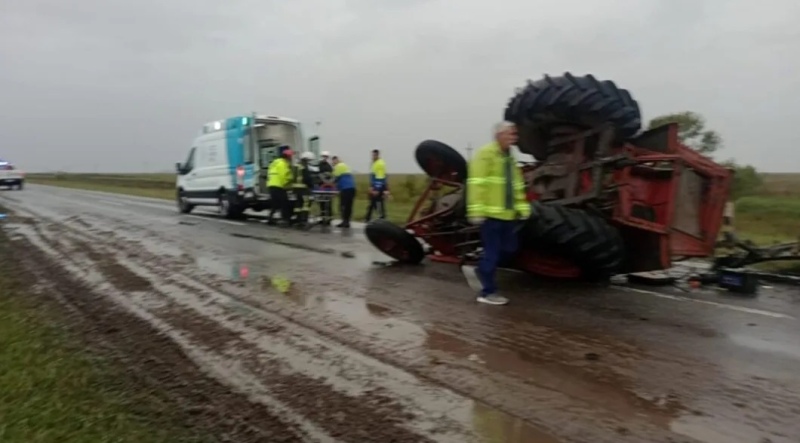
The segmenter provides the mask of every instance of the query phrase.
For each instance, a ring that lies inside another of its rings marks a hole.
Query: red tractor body
[[[506,111],[506,120],[516,123],[520,136],[519,150],[535,157],[538,161],[521,165],[533,211],[530,219],[520,222],[521,245],[513,262],[505,265],[536,274],[562,278],[604,278],[616,274],[668,269],[676,259],[711,256],[714,250],[731,184],[732,172],[679,142],[677,125],[671,124],[640,133],[638,104],[627,93],[609,82],[598,82],[591,76],[576,78],[567,74],[560,78],[531,83],[511,101]],[[403,227],[393,228],[383,221],[367,225],[367,235],[377,247],[400,261],[419,262],[425,254],[417,239],[427,245],[427,254],[432,260],[459,263],[474,259],[480,254],[480,229],[467,223],[465,209],[466,162],[458,152],[441,143],[429,140],[419,144],[416,154],[417,161],[431,179]]]

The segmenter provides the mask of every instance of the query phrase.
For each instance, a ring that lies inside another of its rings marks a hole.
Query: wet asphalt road
[[[281,394],[272,383],[280,372],[344,415],[335,420],[364,421],[363,433],[379,422],[430,441],[477,442],[800,442],[800,289],[767,287],[757,299],[740,298],[709,290],[688,293],[675,288],[598,287],[542,282],[513,272],[500,279],[513,303],[505,307],[478,306],[457,267],[439,264],[416,267],[383,267],[372,262],[387,260],[364,240],[361,231],[300,232],[268,227],[257,221],[225,221],[200,208],[194,215],[178,215],[172,203],[159,200],[32,185],[24,191],[0,192],[0,203],[37,223],[35,228],[9,219],[6,224],[110,293],[114,300],[171,334],[209,372],[293,419],[313,441],[348,441],[332,429],[333,418]],[[148,280],[157,291],[116,284],[101,264],[111,260],[131,275]],[[346,412],[373,400],[377,392],[396,403],[395,409]],[[207,337],[225,330],[239,334],[222,344]],[[282,280],[293,284],[286,295],[274,287]]]

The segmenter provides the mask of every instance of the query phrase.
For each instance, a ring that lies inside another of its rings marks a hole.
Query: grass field
[[[209,441],[197,433],[192,435],[173,419],[172,411],[162,405],[157,393],[134,389],[123,368],[114,366],[95,353],[86,350],[79,338],[63,327],[62,312],[55,303],[47,302],[33,293],[34,280],[29,280],[16,264],[17,260],[4,231],[0,231],[0,352],[0,442],[60,443],[64,442],[79,443],[120,442],[183,443]]]
[[[736,201],[736,229],[739,234],[758,243],[770,243],[779,241],[796,240],[800,234],[800,173],[794,174],[763,174],[763,184],[749,195]],[[31,174],[27,177],[30,182],[68,187],[112,192],[168,199],[174,199],[175,193],[174,189],[175,179],[174,174]],[[387,204],[389,218],[396,222],[404,221],[420,193],[425,189],[426,177],[420,174],[397,174],[390,177],[391,198]],[[359,219],[366,213],[367,203],[368,176],[357,176],[357,190],[358,196],[355,209],[355,218]]]

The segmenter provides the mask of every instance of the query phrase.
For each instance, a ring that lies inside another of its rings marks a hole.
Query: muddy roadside
[[[112,354],[126,372],[167,396],[189,426],[198,426],[220,435],[212,441],[260,442],[305,441],[358,443],[377,442],[472,442],[470,424],[456,406],[466,407],[474,403],[437,387],[425,385],[412,377],[277,316],[253,309],[243,311],[238,303],[213,289],[170,269],[167,262],[128,245],[109,230],[88,229],[82,222],[73,230],[67,220],[51,221],[25,215],[24,211],[9,218],[5,226],[12,235],[13,255],[25,258],[19,261],[27,280],[36,280],[39,290],[68,308],[87,343]]]
[[[39,196],[26,204],[8,204],[33,223],[15,221],[8,226],[110,301],[139,317],[178,344],[193,362],[228,387],[280,414],[320,441],[363,443],[370,441],[509,442],[716,442],[789,441],[795,427],[796,384],[781,366],[791,358],[743,348],[734,338],[787,341],[792,335],[793,321],[743,312],[746,308],[720,303],[701,304],[660,294],[647,296],[613,289],[594,291],[540,285],[532,295],[525,288],[513,293],[513,310],[483,309],[462,299],[463,277],[433,266],[410,269],[370,267],[370,250],[356,249],[355,259],[337,259],[318,248],[321,237],[303,237],[271,229],[209,221],[182,225],[183,217],[70,198]],[[264,282],[277,275],[291,280],[292,288],[284,294]],[[784,299],[759,303],[777,312],[788,303]],[[260,240],[281,235],[280,244]],[[344,247],[333,239],[329,246]]]
[[[69,346],[76,352],[85,353],[87,359],[102,363],[105,380],[113,380],[113,386],[97,387],[103,391],[130,399],[121,413],[152,427],[154,433],[171,430],[163,441],[198,442],[307,442],[302,432],[269,411],[266,406],[251,402],[245,395],[234,392],[201,372],[176,344],[143,321],[120,308],[65,271],[63,267],[22,238],[11,236],[0,229],[0,274],[3,278],[3,297],[26,297],[25,304],[40,312],[48,312],[47,319],[58,322],[57,328],[69,337]],[[37,427],[53,426],[40,414],[30,417],[21,417],[35,435]],[[126,435],[104,435],[107,440],[125,441]],[[65,381],[56,379],[49,381],[55,385]],[[6,410],[14,409],[14,404],[7,404]],[[118,419],[109,415],[103,419]],[[63,417],[50,417],[58,421]]]

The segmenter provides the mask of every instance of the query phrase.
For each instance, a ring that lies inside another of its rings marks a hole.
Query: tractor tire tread
[[[539,160],[544,160],[549,154],[547,147],[548,132],[554,125],[571,125],[590,128],[605,123],[610,123],[617,131],[617,136],[624,140],[632,138],[641,130],[641,112],[638,104],[627,90],[618,88],[613,81],[599,81],[592,75],[576,76],[568,72],[562,76],[552,77],[547,75],[541,80],[528,82],[507,104],[504,115],[505,119],[514,123],[521,127],[519,145],[521,151],[532,155]]]
[[[524,241],[528,247],[542,249],[548,252],[556,253],[575,263],[582,269],[584,276],[589,279],[600,279],[607,278],[617,273],[623,264],[625,247],[618,230],[601,218],[582,210],[555,205],[534,202],[532,215],[528,221],[523,234]]]

